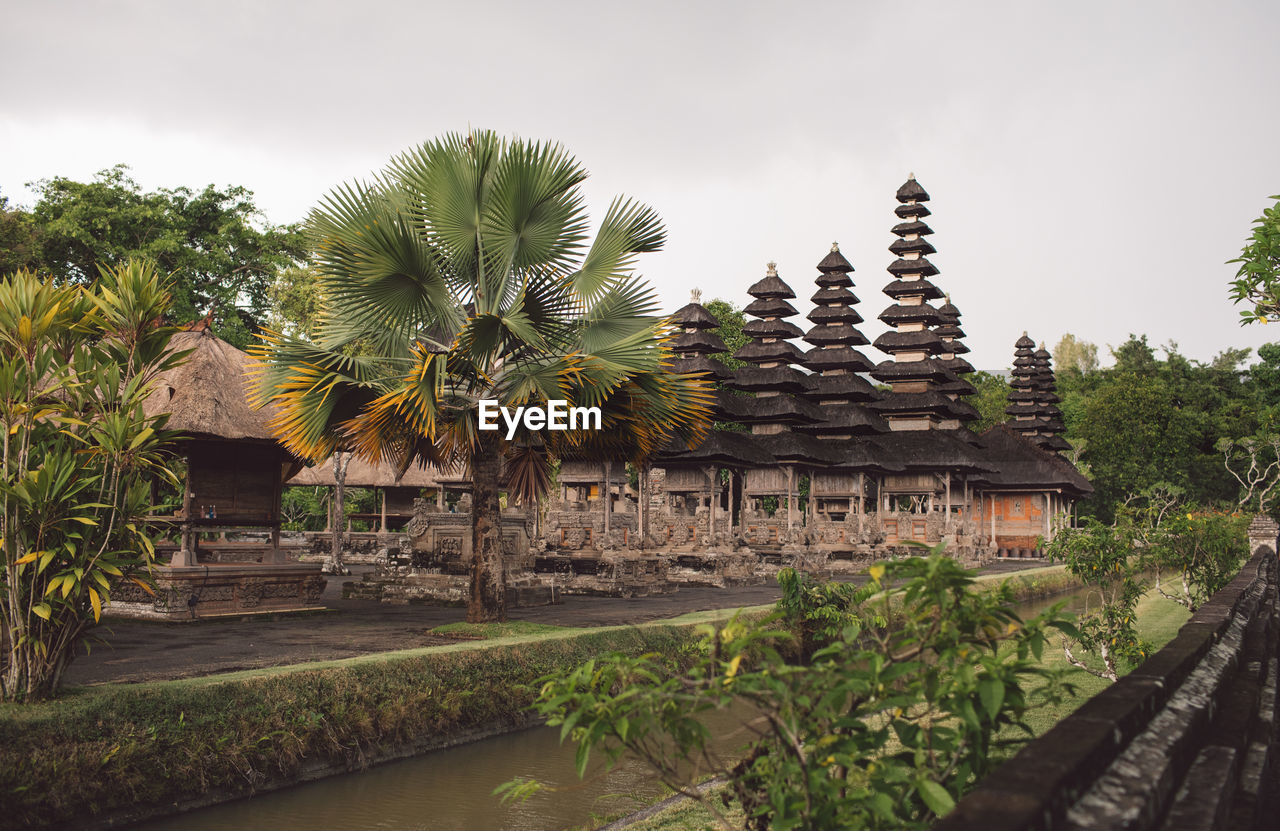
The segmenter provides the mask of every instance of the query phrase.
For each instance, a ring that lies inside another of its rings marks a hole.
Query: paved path
[[[89,655],[79,655],[67,670],[66,683],[74,685],[170,679],[329,659],[452,642],[450,638],[429,634],[430,628],[464,619],[465,609],[414,604],[401,606],[341,598],[341,583],[356,577],[330,578],[323,600],[328,611],[291,615],[223,619],[181,624],[112,620],[99,629]],[[776,585],[724,588],[682,588],[668,595],[631,599],[571,596],[557,605],[512,609],[511,619],[567,626],[588,626],[632,624],[703,610],[743,607],[773,602],[780,595]],[[1021,570],[1029,564],[1000,562],[981,570],[985,573]]]

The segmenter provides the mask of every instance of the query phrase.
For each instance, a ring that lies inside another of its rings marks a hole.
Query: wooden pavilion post
[[[183,506],[183,518],[180,526],[179,549],[171,559],[170,566],[190,566],[196,564],[195,547],[195,537],[193,529],[194,512],[193,495],[190,476],[190,462],[188,458],[187,470],[183,485],[184,489]]]
[[[603,502],[603,530],[607,543],[611,529],[611,461],[605,461],[603,466],[604,474],[604,483],[601,491],[601,495]]]
[[[949,533],[951,529],[951,510],[952,482],[951,471],[946,472],[945,491],[945,505],[946,515],[944,525],[944,530]]]
[[[638,522],[640,537],[640,546],[642,550],[647,546],[649,525],[650,506],[649,501],[650,486],[649,479],[650,466],[647,460],[640,467],[638,483],[639,489],[639,509]]]
[[[728,542],[732,543],[734,524],[734,515],[736,506],[734,481],[736,472],[730,469],[728,479],[728,520],[726,524],[728,531],[729,538]]]
[[[380,517],[379,533],[385,534],[387,530],[387,501],[386,488],[379,488],[381,494]]]
[[[794,486],[794,466],[787,466],[787,529],[789,534],[792,530],[793,526]]]
[[[707,468],[709,497],[707,544],[713,544],[715,532],[715,521],[716,505],[718,494],[717,470],[714,465]]]
[[[990,537],[989,545],[995,545],[996,539],[996,526],[995,517],[996,513],[995,508],[995,494],[993,493],[991,497]]]
[[[284,482],[283,471],[276,478],[273,489],[273,505],[274,514],[271,518],[272,523],[270,533],[271,550],[264,561],[275,563],[285,563],[285,557],[280,545],[280,535],[282,520],[282,510],[281,510]]]

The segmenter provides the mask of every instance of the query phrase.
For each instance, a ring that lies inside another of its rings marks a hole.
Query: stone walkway
[[[422,605],[395,606],[341,598],[341,583],[360,576],[330,579],[323,598],[327,611],[259,618],[245,617],[180,624],[115,620],[99,628],[88,655],[80,654],[66,671],[67,685],[162,680],[297,663],[350,657],[370,653],[448,643],[455,640],[428,633],[432,627],[465,619],[465,609]],[[688,612],[750,606],[773,602],[780,595],[776,585],[729,588],[682,588],[668,595],[631,599],[571,596],[557,605],[514,609],[511,619],[565,626],[592,626],[631,624],[677,616]],[[1033,563],[999,562],[982,569],[984,574],[1026,569]]]

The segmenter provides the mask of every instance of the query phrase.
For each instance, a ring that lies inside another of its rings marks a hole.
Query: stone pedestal
[[[217,617],[322,609],[320,598],[327,581],[320,573],[320,564],[301,563],[265,564],[211,563],[192,566],[158,567],[154,570],[156,590],[154,596],[131,582],[120,583],[112,589],[110,602],[103,613],[110,616],[178,622]]]

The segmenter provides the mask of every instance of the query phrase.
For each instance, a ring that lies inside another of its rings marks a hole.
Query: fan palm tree
[[[372,182],[343,185],[331,192],[309,216],[314,261],[320,277],[322,311],[315,341],[271,333],[257,349],[256,398],[279,407],[274,428],[288,448],[301,456],[319,460],[339,448],[402,470],[418,459],[445,467],[464,466],[471,472],[474,522],[468,619],[476,623],[505,617],[499,497],[501,475],[511,498],[532,507],[546,491],[554,458],[643,459],[668,441],[696,442],[708,426],[710,389],[702,378],[668,372],[667,325],[658,315],[655,293],[632,271],[637,254],[659,250],[666,238],[662,222],[652,209],[626,199],[614,199],[592,240],[580,186],[588,174],[559,145],[502,139],[489,132],[447,135],[396,157]],[[504,433],[478,430],[478,401],[495,398],[501,406],[539,405],[553,398],[602,409],[602,430]]]

